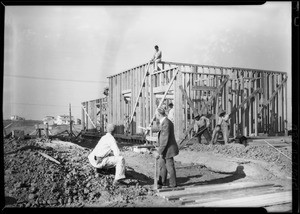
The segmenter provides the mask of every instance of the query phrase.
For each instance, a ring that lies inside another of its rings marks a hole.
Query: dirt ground
[[[154,172],[154,158],[150,152],[140,153],[134,152],[130,144],[123,142],[119,142],[121,153],[125,158],[126,164],[126,186],[113,187],[114,170],[97,172],[89,163],[87,157],[91,150],[95,147],[97,140],[86,139],[74,143],[57,140],[38,139],[16,140],[10,138],[4,140],[4,181],[5,201],[6,207],[176,207],[181,205],[178,201],[167,201],[157,196],[152,189]],[[267,180],[283,186],[286,190],[291,189],[292,185],[291,175],[292,171],[292,164],[289,159],[266,145],[254,146],[246,146],[238,144],[220,145],[208,145],[200,144],[195,141],[190,143],[188,147],[181,150],[179,155],[175,157],[175,163],[178,186],[204,185],[256,180],[263,182]],[[290,147],[278,148],[290,158],[292,151]],[[47,154],[61,163],[59,165],[41,155],[41,153]]]

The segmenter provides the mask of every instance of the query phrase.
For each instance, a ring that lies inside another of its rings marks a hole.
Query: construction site
[[[7,207],[264,207],[267,211],[292,212],[292,138],[288,133],[288,128],[287,76],[286,72],[272,71],[245,68],[223,67],[162,61],[158,65],[160,70],[154,72],[153,63],[149,62],[107,77],[109,84],[104,97],[82,102],[82,114],[81,125],[50,126],[29,124],[23,121],[13,124],[9,121],[4,121],[5,133],[4,138],[5,202]],[[174,130],[176,142],[179,148],[179,153],[174,159],[178,187],[157,189],[153,188],[157,173],[156,160],[153,156],[158,138],[157,133],[151,132],[145,133],[143,128],[156,126],[155,112],[160,107],[166,108],[172,102],[174,106]],[[97,171],[90,164],[87,157],[99,140],[107,132],[106,128],[109,123],[116,125],[114,136],[126,162],[126,186],[113,186],[114,170]],[[209,131],[215,130],[219,111],[225,111],[229,116],[229,143],[225,144],[221,133],[216,144],[210,144],[202,137],[200,144],[193,130],[195,119],[198,115],[205,115],[211,121]],[[17,134],[16,130],[24,131],[22,136]]]

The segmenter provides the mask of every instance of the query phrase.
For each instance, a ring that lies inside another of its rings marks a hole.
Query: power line
[[[15,75],[5,74],[4,76],[14,77],[21,78],[34,79],[43,80],[60,81],[78,82],[95,83],[109,83],[106,81],[100,81],[84,80],[79,80],[63,79],[53,78],[37,77],[31,76]]]
[[[66,105],[60,105],[46,104],[41,104],[27,103],[19,103],[9,102],[9,104],[21,105],[25,105],[38,106],[42,106],[57,107],[68,107],[67,103]],[[81,106],[72,105],[72,107],[81,108]]]

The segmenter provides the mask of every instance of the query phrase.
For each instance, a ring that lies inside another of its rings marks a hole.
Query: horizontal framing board
[[[153,87],[153,93],[155,94],[162,93],[166,93],[164,92],[168,89],[168,85],[163,85],[165,86]],[[170,93],[173,91],[170,89],[169,92]]]
[[[146,139],[146,140],[151,141],[157,142],[158,138],[157,136],[148,136],[147,134]]]
[[[268,186],[269,185],[270,186],[274,185],[270,183],[265,183],[263,184],[255,182],[240,182],[236,183],[209,185],[205,185],[190,187],[186,187],[184,191],[176,191],[160,193],[157,193],[157,195],[165,198],[172,197],[180,197],[193,193],[206,193],[216,191],[223,191],[235,189],[244,188],[255,187],[264,185]]]
[[[183,202],[192,202],[199,203],[210,202],[218,200],[231,199],[243,197],[246,195],[248,196],[252,196],[265,194],[278,192],[279,189],[280,191],[280,187],[269,187],[264,186],[260,187],[251,188],[243,189],[238,189],[235,191],[227,191],[223,193],[217,193],[205,194],[204,198],[203,195],[193,196],[185,196],[180,198],[179,200]]]
[[[292,191],[286,191],[282,192],[259,195],[255,196],[243,197],[235,199],[231,199],[215,201],[212,202],[200,203],[191,204],[190,206],[197,207],[259,207],[270,206],[272,205],[288,203],[292,201]]]
[[[125,89],[127,90],[122,90],[122,92],[120,93],[125,94],[131,93],[131,89]]]
[[[165,99],[173,99],[174,101],[175,95],[173,94],[167,94],[165,97]],[[159,99],[161,99],[165,96],[162,94],[156,94],[155,97]]]
[[[258,183],[258,185],[242,187],[238,188],[231,188],[227,189],[225,188],[217,190],[209,190],[205,192],[200,192],[190,191],[184,194],[175,196],[165,197],[169,200],[177,200],[183,197],[185,197],[190,196],[188,197],[195,196],[204,195],[208,194],[219,193],[220,194],[225,193],[229,191],[233,192],[234,191],[240,191],[244,190],[244,191],[255,188],[260,188],[265,187],[263,188],[271,187],[274,185],[272,184],[265,184],[259,185]]]
[[[194,86],[193,85],[192,90],[198,90],[209,91],[213,91],[217,90],[217,87],[207,86]]]

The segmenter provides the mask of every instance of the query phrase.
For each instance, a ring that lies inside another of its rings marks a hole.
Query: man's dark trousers
[[[169,181],[169,185],[170,187],[174,187],[177,186],[176,181],[176,175],[174,161],[173,157],[171,158],[161,158],[163,157],[159,158],[159,177],[158,184],[161,185],[166,185],[167,177],[168,172],[170,176]]]

